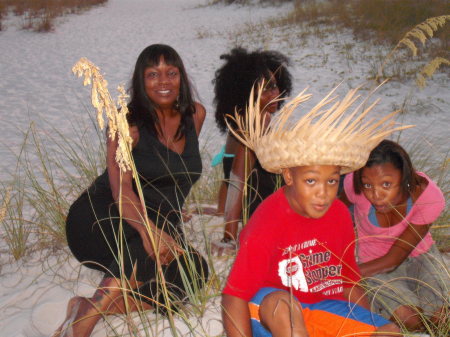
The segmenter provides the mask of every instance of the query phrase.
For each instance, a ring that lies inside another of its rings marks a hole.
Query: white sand
[[[237,43],[250,49],[259,48],[275,49],[290,55],[296,92],[308,85],[316,99],[344,80],[341,91],[362,84],[369,75],[376,53],[387,54],[388,50],[365,43],[355,43],[348,32],[328,32],[319,37],[302,37],[300,29],[290,28],[289,36],[283,29],[253,31],[249,37],[238,33],[243,30],[252,30],[262,19],[288,11],[289,6],[258,8],[238,7],[202,6],[207,0],[109,0],[106,6],[97,8],[82,15],[63,18],[54,33],[40,34],[23,31],[11,26],[4,32],[0,32],[0,104],[1,114],[0,155],[2,159],[0,179],[6,179],[15,162],[13,153],[17,153],[23,138],[21,131],[26,130],[31,120],[36,120],[46,132],[53,132],[39,118],[44,118],[70,138],[74,135],[70,123],[80,119],[88,123],[89,90],[82,88],[81,81],[73,77],[70,71],[73,64],[83,55],[101,67],[112,89],[129,79],[137,56],[142,49],[152,43],[165,43],[173,46],[181,55],[208,113],[201,141],[212,152],[217,151],[224,141],[214,125],[211,82],[214,72],[221,64],[219,57]],[[2,240],[0,244],[0,336],[23,336],[32,337],[49,336],[64,318],[67,300],[74,295],[91,296],[101,277],[99,273],[80,267],[69,252],[47,258],[37,255],[17,263],[10,260]],[[429,151],[438,162],[448,149],[448,125],[450,125],[448,75],[436,74],[427,89],[419,90],[409,81],[388,83],[376,96],[382,98],[378,111],[393,110],[406,102],[409,112],[402,122],[418,124],[418,128],[404,132],[401,139],[415,139],[430,145]],[[219,335],[222,331],[217,297],[209,301],[208,308],[202,318],[192,317],[192,322],[198,322],[197,332],[189,335]],[[115,335],[110,327],[98,323],[93,336]],[[167,329],[167,321],[160,320],[152,335],[171,334]],[[210,232],[220,231],[220,218],[205,224]],[[117,326],[120,334],[124,328],[123,317],[116,317],[110,323]],[[227,261],[218,258],[216,268],[227,270]],[[187,336],[186,324],[178,320],[177,327]],[[190,224],[198,231],[200,219],[196,217]],[[154,315],[149,312],[148,318],[154,322]],[[10,23],[17,23],[17,19],[11,18]]]

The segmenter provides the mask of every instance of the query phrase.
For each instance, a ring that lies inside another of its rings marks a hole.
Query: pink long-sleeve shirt
[[[348,200],[354,204],[354,218],[357,231],[357,255],[360,263],[364,263],[383,256],[388,252],[395,241],[403,232],[407,228],[408,224],[421,225],[431,224],[438,218],[445,207],[445,199],[442,192],[436,184],[425,174],[421,172],[416,172],[427,180],[428,184],[417,200],[413,203],[412,207],[401,222],[393,226],[385,228],[374,225],[369,219],[369,213],[372,206],[368,199],[362,194],[355,194],[353,183],[353,173],[346,175],[344,182],[344,187]],[[411,253],[412,258],[428,251],[434,242],[429,231],[425,237],[421,240]]]

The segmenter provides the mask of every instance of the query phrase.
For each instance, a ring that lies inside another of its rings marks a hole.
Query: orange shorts
[[[379,327],[391,323],[391,322],[380,316],[358,305],[346,301],[334,300],[325,300],[320,302],[312,304],[301,303],[303,316],[310,337],[327,337],[362,336],[370,336]],[[273,288],[261,288],[249,303],[250,312],[253,337],[272,337],[271,333],[260,323],[259,314],[259,306],[265,296],[281,289]]]

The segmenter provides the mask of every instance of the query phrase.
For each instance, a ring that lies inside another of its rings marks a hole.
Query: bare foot
[[[52,336],[53,337],[73,337],[73,331],[72,326],[74,321],[76,317],[81,303],[84,299],[83,297],[74,297],[69,300],[69,301],[66,314],[66,317],[64,321],[61,325],[55,332]]]

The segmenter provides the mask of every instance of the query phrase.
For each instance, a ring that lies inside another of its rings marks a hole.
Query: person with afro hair
[[[224,179],[219,190],[217,215],[224,215],[225,221],[224,235],[221,241],[215,244],[220,255],[224,249],[235,249],[235,241],[237,237],[239,220],[247,220],[261,201],[281,186],[282,182],[281,176],[266,171],[262,168],[253,152],[242,144],[229,132],[227,123],[234,127],[234,122],[226,116],[232,115],[237,111],[241,116],[245,115],[250,96],[253,88],[262,90],[260,98],[260,110],[269,117],[279,109],[283,103],[285,97],[289,96],[292,88],[291,75],[287,68],[289,60],[286,56],[276,51],[266,51],[258,50],[250,52],[243,48],[233,48],[230,53],[219,56],[225,63],[215,72],[214,85],[215,122],[220,131],[227,134],[226,142],[222,150],[213,160],[213,166],[223,162],[223,169]]]

